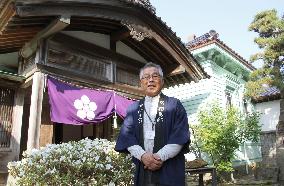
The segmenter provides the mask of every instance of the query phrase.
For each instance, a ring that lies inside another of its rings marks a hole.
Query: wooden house
[[[87,136],[109,138],[114,133],[110,119],[96,126],[75,126],[53,123],[50,119],[48,97],[45,87],[45,76],[50,75],[70,83],[86,87],[113,90],[130,98],[138,98],[142,96],[139,86],[139,70],[146,62],[151,61],[161,65],[165,74],[165,86],[173,86],[179,83],[187,83],[208,77],[178,37],[155,13],[155,9],[148,0],[0,0],[0,158],[0,173],[7,173],[7,162],[17,160],[22,152],[27,149],[38,148],[49,143],[81,139]]]

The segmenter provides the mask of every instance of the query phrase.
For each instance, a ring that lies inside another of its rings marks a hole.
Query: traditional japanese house
[[[48,75],[73,85],[104,90],[112,90],[129,98],[138,98],[142,96],[139,86],[139,80],[138,76],[139,70],[147,61],[152,61],[161,65],[165,74],[165,86],[172,86],[176,84],[197,81],[208,76],[189,52],[186,47],[171,29],[155,14],[155,10],[147,0],[2,0],[0,4],[0,148],[0,173],[7,173],[7,162],[19,159],[21,152],[27,149],[38,148],[47,144],[81,139],[87,136],[105,138],[111,138],[113,131],[111,119],[105,121],[97,125],[79,126],[66,125],[52,122],[50,118],[50,108],[45,80]]]

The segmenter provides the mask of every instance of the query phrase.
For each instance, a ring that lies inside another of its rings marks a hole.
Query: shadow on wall
[[[204,93],[202,94],[198,94],[193,96],[188,99],[180,99],[180,100],[184,107],[190,120],[192,115],[197,113],[199,109],[202,105],[203,104],[204,104],[208,97],[209,97],[210,93]]]

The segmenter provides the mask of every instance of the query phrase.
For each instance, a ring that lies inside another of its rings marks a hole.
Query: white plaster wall
[[[0,66],[6,66],[17,67],[18,65],[18,52],[12,52],[14,53],[10,53],[0,54]]]
[[[194,124],[197,123],[197,114],[200,109],[205,106],[209,101],[213,100],[213,99],[210,92],[211,91],[213,87],[212,79],[203,79],[196,83],[194,82],[183,84],[178,85],[164,89],[161,91],[166,95],[171,97],[175,97],[179,99],[183,105],[187,113],[189,122],[190,124]]]
[[[230,74],[233,78],[234,76],[224,69],[216,65],[213,65],[207,61],[202,64],[202,66],[205,70],[211,77],[210,79],[203,79],[197,83],[191,82],[190,84],[178,85],[164,89],[163,88],[163,93],[169,96],[179,98],[186,110],[188,116],[189,124],[190,125],[198,124],[197,117],[198,111],[202,109],[207,103],[211,103],[217,101],[219,102],[221,107],[225,107],[226,105],[225,92],[226,84],[229,80],[225,75]],[[235,166],[249,164],[253,162],[258,162],[262,160],[261,153],[261,147],[259,143],[246,142],[246,143],[242,145],[236,153],[235,161],[234,159],[233,164]],[[244,90],[244,81],[239,79],[239,85],[232,81],[231,84],[235,90],[232,94],[232,104],[237,107],[241,110],[244,110],[243,96]],[[189,153],[185,155],[185,156],[188,161],[192,160],[196,158],[193,153]],[[206,159],[206,155],[201,157]],[[249,103],[248,106],[252,106]]]
[[[76,31],[62,31],[62,33],[82,40],[87,42],[92,43],[101,47],[108,49],[110,49],[110,36],[108,35],[97,33],[92,32]],[[143,57],[136,52],[134,50],[123,43],[119,41],[119,42],[116,43],[116,52],[131,58],[145,63],[147,62]]]
[[[255,108],[256,110],[257,111],[261,113],[260,119],[260,123],[262,126],[262,131],[267,131],[276,130],[276,126],[278,122],[280,111],[280,100],[276,100],[272,101],[260,103],[257,103]]]
[[[116,43],[116,52],[129,57],[133,59],[135,59],[139,61],[144,62],[146,63],[147,61],[140,55],[132,49],[123,43],[119,41],[119,42]]]
[[[97,33],[90,32],[78,31],[64,31],[61,33],[63,33],[70,36],[80,39],[87,42],[92,43],[107,49],[110,49],[110,36],[108,35]]]

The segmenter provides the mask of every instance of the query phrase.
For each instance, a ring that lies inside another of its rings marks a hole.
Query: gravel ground
[[[247,176],[243,176],[242,178],[238,179],[237,178],[235,183],[230,182],[222,183],[218,183],[218,186],[256,186],[254,185],[261,186],[281,186],[274,181],[270,180],[255,180],[252,174]],[[187,185],[190,186],[198,186],[198,177],[193,175],[191,176],[187,176]],[[204,176],[204,185],[211,185],[210,175],[209,177]]]

